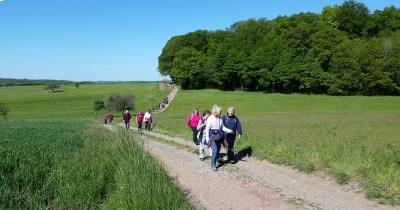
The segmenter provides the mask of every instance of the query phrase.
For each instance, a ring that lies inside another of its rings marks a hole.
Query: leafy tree
[[[400,29],[400,9],[395,8],[394,6],[389,6],[391,7],[387,7],[382,11],[377,10],[373,13],[368,20],[367,25],[367,32],[370,37],[377,36],[387,36]]]
[[[367,7],[363,4],[352,0],[346,1],[338,8],[336,16],[335,14],[335,19],[338,25],[338,29],[344,32],[351,38],[361,37],[366,28],[369,17],[369,11]]]
[[[353,43],[349,40],[341,42],[337,47],[336,53],[332,55],[329,65],[330,81],[328,81],[330,84],[327,93],[333,95],[353,95],[357,93],[361,90],[361,67],[358,61],[360,56],[360,51],[357,46],[357,43]]]
[[[79,88],[80,84],[80,83],[77,82],[73,84],[76,86],[74,87]]]
[[[348,39],[346,35],[342,32],[337,29],[331,27],[327,27],[319,24],[318,31],[310,36],[310,47],[308,51],[308,56],[311,58],[312,62],[316,62],[320,64],[321,68],[325,71],[328,71],[330,61],[332,57],[337,51],[337,46],[344,41]]]
[[[105,104],[104,101],[100,100],[96,100],[94,103],[94,107],[95,115],[96,117],[98,112],[99,111],[105,108]]]
[[[129,94],[118,94],[114,93],[109,96],[105,102],[106,109],[118,111],[122,111],[127,109],[130,110],[134,108],[134,96]]]
[[[6,122],[7,120],[7,116],[9,112],[8,106],[7,108],[4,104],[0,103],[0,116],[1,114],[4,118]]]
[[[392,6],[370,14],[368,8],[361,3],[351,0],[339,5],[325,7],[321,14],[309,13],[301,13],[289,16],[279,16],[273,20],[259,19],[250,19],[234,23],[228,28],[224,30],[210,31],[199,30],[182,35],[172,37],[165,45],[158,59],[159,65],[159,72],[163,75],[169,75],[173,81],[187,89],[210,88],[217,88],[227,90],[237,89],[289,93],[297,92],[304,93],[320,93],[338,95],[351,95],[356,94],[373,95],[377,94],[394,95],[400,95],[400,10]]]
[[[48,83],[44,88],[44,90],[48,90],[50,92],[51,90],[54,94],[55,93],[57,89],[61,88],[61,86],[55,83]]]
[[[360,61],[362,69],[361,73],[362,83],[362,93],[366,95],[376,95],[381,94],[390,95],[396,93],[396,85],[392,79],[390,70],[391,66],[390,57],[393,52],[390,52],[390,50],[384,50],[385,46],[383,40],[378,38],[373,38],[366,42],[363,46],[362,56]],[[389,42],[391,40],[386,40]]]

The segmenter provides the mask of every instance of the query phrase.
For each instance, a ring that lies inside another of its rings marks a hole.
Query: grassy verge
[[[243,92],[226,92],[214,90],[180,90],[168,110],[157,116],[159,122],[157,128],[161,132],[180,136],[190,140],[192,131],[184,128],[186,118],[193,107],[198,107],[200,111],[211,108],[212,104],[219,104],[226,110],[228,106],[235,106],[244,130],[244,138],[236,142],[236,152],[250,147],[256,157],[280,164],[292,166],[302,171],[310,173],[314,171],[324,171],[332,175],[340,184],[345,184],[351,181],[356,181],[362,184],[368,197],[378,200],[383,203],[400,205],[400,128],[400,122],[399,97],[336,97],[328,96],[268,94]]]
[[[156,161],[137,144],[135,136],[125,133],[118,134],[118,136],[103,129],[92,126],[85,127],[83,121],[59,121],[47,122],[25,121],[15,121],[0,124],[1,153],[0,166],[1,189],[0,198],[0,209],[26,208],[41,209],[47,208],[62,209],[191,209],[190,205],[180,191],[171,181],[159,163]]]

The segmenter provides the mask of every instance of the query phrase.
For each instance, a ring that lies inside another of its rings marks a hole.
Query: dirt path
[[[178,90],[178,87],[175,85],[173,85],[173,87],[172,91],[168,94],[167,99],[168,97],[168,103],[164,105],[165,106],[161,109],[158,109],[154,112],[157,114],[163,112],[170,104],[173,100]]]
[[[224,164],[217,173],[211,171],[209,158],[205,161],[200,161],[196,153],[197,147],[191,142],[183,139],[152,132],[145,132],[137,136],[144,141],[147,149],[163,163],[170,176],[175,178],[176,182],[184,191],[196,209],[350,209],[354,210],[379,209],[400,209],[399,207],[381,205],[365,198],[363,193],[356,192],[355,188],[337,185],[332,179],[302,173],[288,167],[278,166],[265,161],[260,161],[250,157],[243,157],[236,165]]]
[[[262,161],[249,157],[244,153],[237,164],[224,164],[217,173],[210,170],[210,157],[204,161],[200,161],[197,154],[198,148],[190,141],[153,132],[143,132],[137,136],[143,141],[146,148],[163,163],[170,176],[174,178],[196,209],[283,209],[326,209],[372,210],[376,209],[389,210],[400,209],[399,207],[381,205],[374,201],[366,199],[363,193],[350,185],[341,186],[327,176],[305,174],[288,167],[274,165],[266,161]],[[178,90],[176,86],[167,97],[171,103]],[[106,125],[110,130],[117,131],[117,127]],[[168,104],[160,112],[166,109]],[[125,127],[121,123],[119,127]]]

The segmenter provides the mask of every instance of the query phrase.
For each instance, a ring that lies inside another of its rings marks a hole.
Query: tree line
[[[71,84],[75,83],[73,81],[63,80],[54,80],[40,79],[36,80],[26,79],[20,79],[4,78],[0,78],[0,86],[25,86],[42,85],[51,84],[49,83],[56,84]],[[80,82],[83,83],[90,83],[88,82]]]
[[[173,81],[186,89],[214,88],[226,90],[234,90],[239,89],[253,91],[288,93],[306,93],[340,95],[400,95],[400,9],[393,6],[371,12],[364,4],[354,1],[345,1],[342,5],[328,6],[324,8],[320,14],[312,13],[301,13],[288,16],[279,16],[272,20],[261,18],[236,22],[226,29],[213,31],[199,30],[170,38],[164,47],[158,59],[158,70],[163,75],[169,75]]]

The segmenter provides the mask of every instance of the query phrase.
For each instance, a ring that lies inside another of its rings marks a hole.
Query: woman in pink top
[[[198,109],[196,108],[194,108],[192,113],[188,118],[186,124],[186,128],[191,128],[193,133],[193,142],[197,145],[199,145],[199,142],[197,138],[197,127],[199,120],[200,122],[201,116],[198,112]]]

